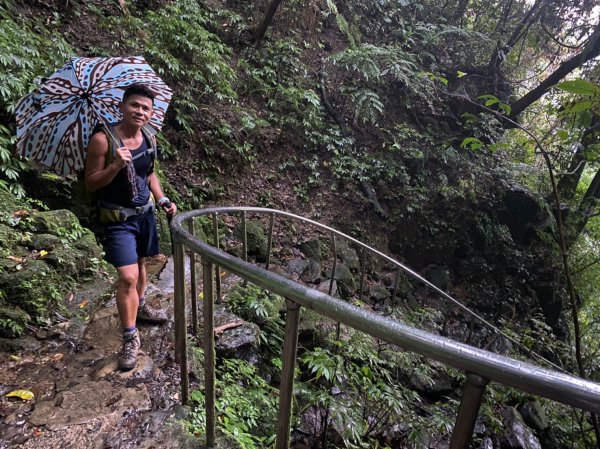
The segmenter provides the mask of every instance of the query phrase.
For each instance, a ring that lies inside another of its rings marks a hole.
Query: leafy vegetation
[[[24,196],[25,192],[22,186],[18,181],[19,175],[26,167],[25,163],[13,155],[14,148],[16,141],[13,115],[18,100],[32,90],[39,82],[42,76],[46,76],[67,61],[69,57],[73,56],[73,51],[69,45],[63,38],[49,30],[39,23],[31,22],[17,14],[14,6],[9,3],[0,6],[0,141],[0,187],[11,191],[19,196]]]

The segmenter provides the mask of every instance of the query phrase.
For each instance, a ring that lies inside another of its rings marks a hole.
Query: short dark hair
[[[134,95],[138,95],[146,97],[150,99],[154,102],[155,95],[152,91],[147,85],[143,84],[132,84],[125,89],[122,99],[122,102],[125,103],[130,96]]]

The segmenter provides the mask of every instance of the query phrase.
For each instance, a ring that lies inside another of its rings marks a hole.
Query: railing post
[[[198,296],[197,287],[197,278],[196,255],[194,251],[191,248],[189,251],[190,266],[190,270],[191,292],[190,292],[192,312],[192,334],[197,336],[198,330],[198,307],[197,300]],[[190,219],[188,223],[188,228],[191,235],[195,237],[194,219]]]
[[[449,449],[463,449],[467,447],[472,436],[475,424],[482,401],[485,389],[489,381],[479,375],[471,373],[467,373],[463,394],[456,422],[451,439]]]
[[[293,393],[294,375],[296,362],[298,339],[298,334],[300,311],[300,305],[286,298],[287,311],[286,316],[286,325],[282,359],[282,374],[279,398],[279,409],[277,426],[276,445],[276,449],[287,449],[289,445]]]
[[[333,290],[333,286],[335,279],[335,274],[337,262],[337,254],[336,241],[336,237],[334,233],[333,232],[331,236],[332,240],[333,258],[333,262],[331,272],[331,276],[329,288],[328,293],[330,295],[332,295]]]
[[[210,448],[214,447],[216,437],[215,422],[215,356],[214,333],[213,300],[214,295],[213,282],[214,265],[202,257],[203,273],[203,290],[204,340],[204,357],[205,379],[205,402],[206,424],[206,445]]]
[[[174,248],[174,313],[175,335],[175,356],[176,362],[180,364],[181,378],[181,400],[184,405],[188,404],[189,390],[188,365],[187,352],[187,337],[185,285],[184,251],[182,243],[175,241]]]
[[[214,265],[215,276],[216,286],[216,303],[221,305],[222,299],[222,295],[220,269],[219,265]],[[218,214],[215,213],[213,216],[213,243],[214,247],[218,249],[220,248],[219,239]]]

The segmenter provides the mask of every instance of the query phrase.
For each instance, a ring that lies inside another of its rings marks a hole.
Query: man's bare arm
[[[88,146],[87,153],[85,171],[85,184],[88,191],[94,192],[104,187],[110,183],[131,157],[129,150],[126,148],[120,148],[116,150],[115,159],[107,166],[105,166],[109,148],[109,144],[106,136],[103,132],[99,132],[93,135]]]
[[[153,172],[148,175],[148,181],[149,187],[156,201],[159,201],[164,195],[161,187],[160,182],[155,172]],[[170,202],[170,206],[168,208],[164,208],[165,212],[169,215],[175,215],[177,208],[174,202]]]

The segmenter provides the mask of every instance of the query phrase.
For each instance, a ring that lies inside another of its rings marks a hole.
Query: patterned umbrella
[[[122,118],[119,108],[124,89],[129,85],[138,83],[147,85],[155,95],[154,107],[155,111],[150,123],[155,129],[160,129],[173,92],[156,74],[141,56],[130,57],[96,58],[74,58],[41,84],[36,90],[19,100],[16,109],[17,133],[17,152],[23,156],[48,167],[64,175],[78,171],[84,167],[85,151],[93,129],[97,123],[116,123]]]

